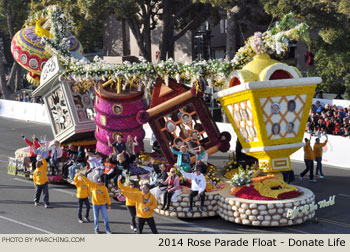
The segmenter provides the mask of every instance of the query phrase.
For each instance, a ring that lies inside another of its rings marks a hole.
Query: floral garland
[[[117,65],[104,62],[104,61],[96,56],[93,62],[87,62],[86,59],[75,59],[69,52],[69,35],[68,31],[71,27],[72,21],[67,21],[63,12],[58,6],[52,5],[43,10],[36,13],[27,20],[25,24],[27,26],[32,25],[40,19],[46,19],[50,26],[51,39],[43,35],[42,40],[46,44],[45,49],[52,55],[57,57],[65,68],[65,70],[62,74],[65,78],[74,80],[78,82],[85,82],[82,88],[86,89],[86,80],[98,81],[99,80],[106,81],[111,79],[119,84],[124,83],[124,89],[126,85],[137,86],[144,86],[148,89],[159,75],[167,84],[170,77],[187,85],[197,85],[199,81],[205,80],[210,87],[217,86],[215,87],[225,88],[227,84],[226,79],[232,71],[241,68],[252,59],[254,55],[264,53],[275,53],[280,55],[288,50],[288,41],[302,38],[308,42],[308,35],[307,30],[308,26],[304,23],[297,24],[292,14],[286,15],[280,23],[276,23],[274,27],[263,33],[257,33],[246,41],[246,45],[239,49],[234,58],[230,61],[219,59],[213,59],[206,61],[195,61],[190,63],[184,62],[175,62],[171,59],[154,64],[149,62],[133,63],[124,62],[123,64]]]
[[[35,25],[41,20],[45,20],[45,26],[50,28],[49,32],[50,36],[49,37],[45,34],[41,37],[42,41],[45,45],[45,49],[48,54],[57,56],[64,64],[68,64],[74,60],[69,51],[69,39],[70,35],[68,31],[72,29],[72,20],[66,20],[66,17],[64,13],[57,5],[51,5],[46,8],[40,11],[36,12],[26,20],[24,26],[27,27]]]

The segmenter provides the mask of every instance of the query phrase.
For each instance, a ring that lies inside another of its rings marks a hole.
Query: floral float
[[[55,6],[51,6],[44,10],[46,11],[38,12],[34,17],[29,17],[24,26],[25,27],[16,33],[12,40],[11,47],[11,51],[15,60],[24,68],[29,71],[27,77],[28,81],[38,86],[41,73],[45,64],[50,57],[58,52],[54,48],[59,47],[66,51],[66,55],[72,55],[72,53],[76,55],[81,55],[83,50],[82,46],[78,40],[67,31],[70,27],[70,23],[64,23],[65,18],[64,14],[60,9]]]
[[[231,194],[234,196],[245,199],[258,200],[278,200],[294,198],[299,196],[303,193],[299,189],[288,184],[283,181],[279,178],[273,175],[262,176],[253,178],[253,171],[249,171],[247,172],[241,169],[240,168],[240,173],[235,175],[232,179],[232,185],[234,186],[231,190]]]

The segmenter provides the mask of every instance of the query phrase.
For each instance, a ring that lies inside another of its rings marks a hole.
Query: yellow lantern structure
[[[266,54],[257,54],[254,59],[240,70],[232,72],[229,77],[229,87],[214,94],[214,97],[219,100],[242,145],[244,152],[259,159],[259,167],[262,171],[270,173],[271,172],[286,171],[291,169],[290,155],[303,146],[302,140],[314,93],[316,86],[321,82],[321,78],[317,77],[302,77],[301,73],[294,67],[284,64],[272,59]]]

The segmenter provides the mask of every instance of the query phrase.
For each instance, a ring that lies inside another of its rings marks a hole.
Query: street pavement
[[[93,223],[78,223],[77,214],[77,201],[75,195],[75,187],[67,184],[49,184],[49,191],[51,208],[45,209],[43,205],[34,207],[33,200],[34,187],[32,180],[7,174],[7,161],[9,156],[14,157],[15,150],[27,146],[19,134],[22,133],[30,139],[33,133],[38,137],[46,135],[48,139],[52,139],[51,128],[45,124],[31,123],[13,119],[9,119],[0,117],[0,234],[90,234],[94,233]],[[195,219],[182,219],[167,217],[155,214],[155,219],[159,233],[164,234],[197,234],[204,233],[227,234],[285,233],[318,234],[326,233],[339,234],[350,234],[350,169],[344,169],[324,165],[323,169],[326,179],[320,179],[315,183],[310,183],[306,175],[301,182],[297,176],[306,166],[300,162],[292,162],[293,168],[296,175],[296,179],[293,184],[308,188],[314,192],[316,197],[315,201],[328,200],[330,196],[336,195],[335,205],[315,211],[317,219],[299,225],[284,227],[272,227],[266,228],[245,226],[228,222],[219,217]],[[110,226],[113,234],[124,234],[133,233],[130,229],[130,217],[125,205],[112,199],[112,209],[109,213]],[[209,161],[222,168],[229,155],[220,153],[211,157]],[[151,233],[149,227],[145,225],[144,233]],[[100,216],[100,231],[105,230]],[[92,208],[89,219],[93,220]],[[348,150],[344,150],[345,156]]]

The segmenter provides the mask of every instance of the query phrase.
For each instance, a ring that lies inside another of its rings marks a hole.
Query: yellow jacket
[[[36,168],[33,174],[33,178],[34,186],[39,185],[43,185],[47,183],[48,182],[47,171],[47,162],[43,157],[42,160],[42,165],[40,167],[36,167]]]
[[[327,144],[328,140],[327,140],[323,143],[318,143],[320,144],[315,143],[313,148],[314,150],[314,156],[315,158],[320,157],[322,157],[323,152],[322,151],[322,147],[323,147]]]
[[[107,203],[110,207],[111,203],[107,187],[104,184],[101,186],[96,183],[91,181],[85,177],[83,175],[82,177],[83,181],[88,185],[92,192],[92,204],[95,205],[104,205]]]
[[[304,159],[313,160],[314,160],[314,153],[312,148],[310,144],[311,144],[310,141],[310,140],[306,142],[304,148]]]
[[[118,181],[118,187],[125,192],[125,191],[130,192],[139,192],[139,189],[135,187],[133,188],[127,187],[129,186],[124,186],[120,181],[119,179]],[[136,202],[128,197],[126,197],[126,206],[136,206]]]
[[[154,209],[158,207],[155,197],[149,192],[146,194],[140,191],[136,192],[126,191],[123,190],[123,194],[128,198],[131,200],[135,201],[136,205],[136,211],[137,217],[142,218],[149,218],[153,217],[153,213]],[[144,208],[149,208],[147,209]]]
[[[77,189],[77,195],[76,193],[77,198],[81,199],[89,197],[91,195],[91,191],[87,184],[85,182],[78,179],[78,175],[77,174],[74,178],[74,183]]]

